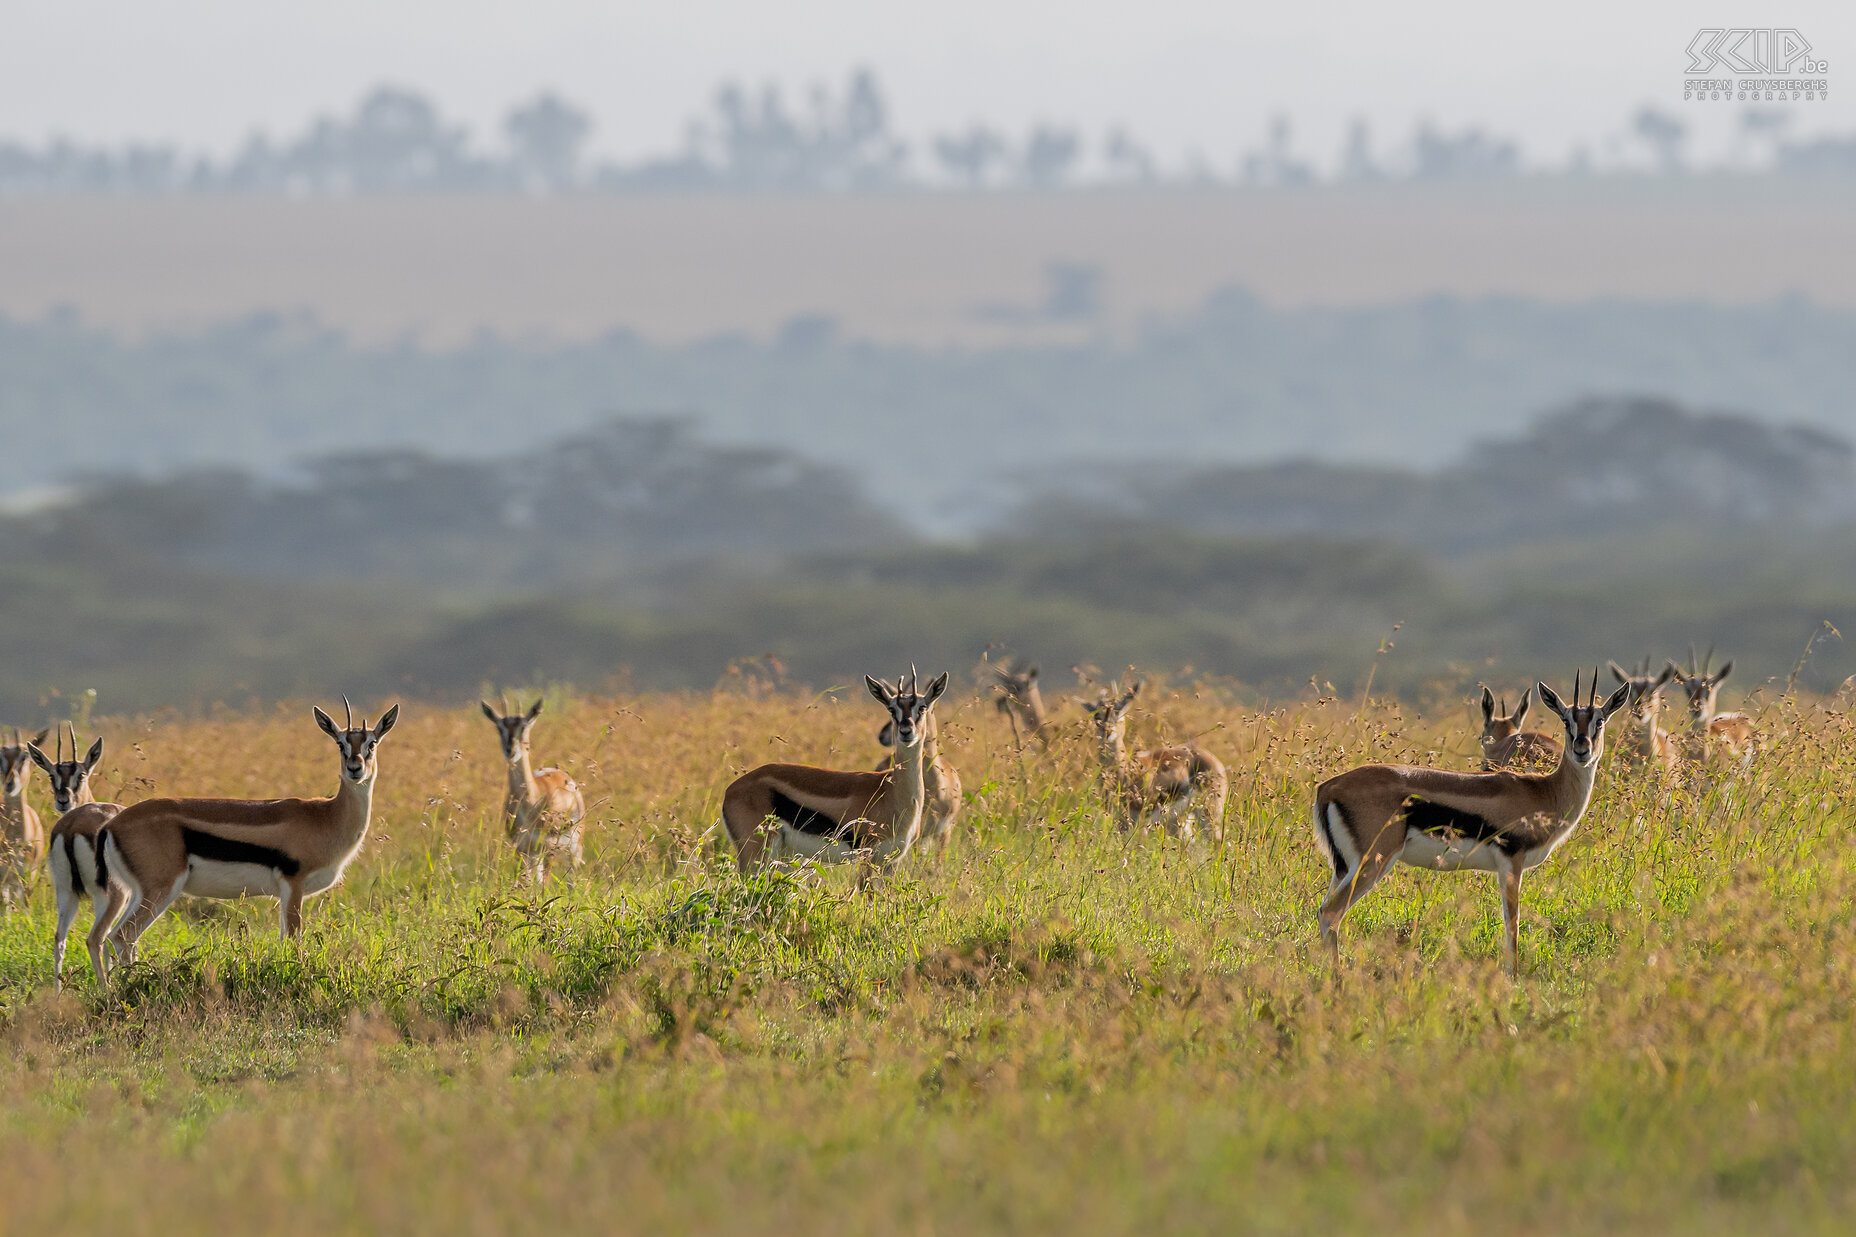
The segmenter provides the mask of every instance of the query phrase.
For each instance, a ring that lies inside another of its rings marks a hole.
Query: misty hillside
[[[894,663],[968,667],[990,646],[1064,665],[1186,667],[1280,697],[1317,682],[1454,693],[1471,684],[1714,643],[1737,659],[1735,691],[1790,674],[1811,642],[1802,682],[1826,690],[1856,669],[1856,657],[1829,630],[1856,630],[1849,444],[1829,434],[1630,400],[1594,401],[1544,416],[1515,436],[1474,445],[1434,473],[1297,464],[1255,469],[1104,472],[1024,508],[1010,527],[952,545],[913,538],[886,511],[895,491],[918,480],[906,467],[863,479],[790,453],[715,447],[682,422],[620,421],[492,463],[411,453],[313,458],[281,480],[221,471],[83,482],[63,504],[0,519],[0,611],[12,655],[0,663],[0,716],[36,717],[55,697],[96,690],[111,710],[343,691],[365,681],[428,697],[460,698],[489,684],[561,682],[707,688],[743,659],[771,654],[796,682],[825,686]]]
[[[826,465],[911,478],[884,496],[898,514],[935,530],[973,530],[1018,499],[1007,479],[1074,463],[1254,464],[1291,457],[1413,468],[1457,458],[1472,440],[1506,437],[1541,409],[1600,392],[1654,392],[1698,407],[1747,409],[1776,423],[1804,422],[1856,436],[1856,314],[1794,299],[1752,308],[1595,302],[1570,305],[1444,298],[1365,308],[1276,310],[1236,290],[1177,320],[1156,321],[1130,340],[966,350],[880,345],[844,337],[829,318],[797,320],[771,341],[728,335],[686,345],[658,345],[624,332],[575,346],[522,345],[487,336],[454,351],[359,347],[303,319],[262,316],[191,335],[126,340],[61,318],[0,322],[0,421],[13,448],[0,463],[0,491],[26,491],[85,473],[227,464],[268,476],[307,456],[446,442],[461,457],[521,453],[619,414],[690,414],[718,441],[792,448]]]
[[[1346,538],[1386,538],[1447,554],[1667,528],[1695,531],[1772,524],[1825,528],[1856,523],[1856,455],[1847,439],[1807,426],[1772,427],[1744,415],[1694,413],[1666,399],[1589,399],[1537,419],[1521,435],[1476,443],[1432,472],[1305,461],[1249,467],[1184,469],[1154,465],[1097,468],[1044,489],[1016,513],[1012,524],[1026,535],[1061,538],[1104,518],[1160,525],[1204,535],[1315,535]]]
[[[50,557],[171,562],[195,570],[269,579],[377,579],[469,590],[521,590],[599,580],[689,558],[722,564],[803,553],[851,550],[903,539],[902,526],[872,503],[845,472],[776,450],[717,447],[700,441],[685,422],[619,420],[501,460],[442,459],[406,449],[322,457],[302,463],[290,480],[265,480],[231,469],[185,471],[162,479],[93,476],[80,483],[71,502],[30,520]]]

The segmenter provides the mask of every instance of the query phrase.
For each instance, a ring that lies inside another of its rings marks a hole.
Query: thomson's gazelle
[[[10,904],[23,897],[28,873],[36,868],[45,856],[45,834],[37,812],[26,799],[26,788],[30,771],[28,749],[33,742],[42,742],[49,731],[43,730],[23,745],[15,728],[12,743],[0,747],[0,790],[4,796],[0,809],[0,903]]]
[[[1605,722],[1627,703],[1631,690],[1626,684],[1598,705],[1595,670],[1592,697],[1581,706],[1576,676],[1574,705],[1570,708],[1543,682],[1536,689],[1542,702],[1559,716],[1566,730],[1560,763],[1550,774],[1507,772],[1464,773],[1409,766],[1366,765],[1328,779],[1317,787],[1313,809],[1317,843],[1332,864],[1333,880],[1318,913],[1319,930],[1338,958],[1338,926],[1349,909],[1376,886],[1395,862],[1439,870],[1479,870],[1494,873],[1500,891],[1504,926],[1502,950],[1510,974],[1517,970],[1519,899],[1523,873],[1543,863],[1572,832],[1586,809],[1603,749]]]
[[[1520,729],[1531,704],[1533,688],[1525,690],[1514,712],[1508,715],[1504,696],[1498,712],[1496,699],[1488,687],[1484,686],[1481,695],[1483,725],[1480,742],[1484,757],[1483,769],[1487,771],[1502,768],[1525,768],[1531,765],[1550,766],[1559,763],[1560,744],[1547,735]]]
[[[997,695],[996,706],[1012,724],[1015,740],[1021,747],[1027,739],[1034,739],[1048,747],[1054,729],[1041,697],[1038,681],[1038,666],[1032,665],[1021,670],[1008,660],[994,667]]]
[[[1631,689],[1630,707],[1631,737],[1622,749],[1630,763],[1668,774],[1674,770],[1678,756],[1671,734],[1661,727],[1662,689],[1670,680],[1674,672],[1673,665],[1666,667],[1660,675],[1649,675],[1649,661],[1647,657],[1636,673],[1630,673],[1613,660],[1607,666],[1617,680]]]
[[[751,770],[732,782],[723,796],[722,820],[735,846],[740,870],[745,873],[793,854],[829,863],[862,859],[860,882],[867,882],[877,861],[893,863],[905,856],[920,837],[926,797],[924,743],[932,723],[930,710],[946,689],[948,676],[943,672],[921,693],[914,673],[893,687],[866,675],[867,690],[889,711],[895,748],[895,765],[883,772],[836,771],[792,764],[767,764]]]
[[[28,745],[31,758],[48,776],[57,818],[49,836],[49,871],[56,899],[57,915],[54,942],[54,985],[61,988],[68,934],[83,899],[90,898],[94,917],[100,921],[108,898],[107,868],[99,868],[96,845],[99,830],[122,810],[119,804],[96,802],[89,778],[105,752],[102,738],[97,738],[82,761],[77,758],[78,744],[74,729],[70,729],[71,759],[64,759],[62,733],[53,759],[48,759],[36,743]]]
[[[583,862],[582,831],[586,805],[574,779],[558,768],[531,769],[530,744],[532,730],[544,704],[539,698],[526,713],[499,714],[489,703],[479,700],[483,712],[495,725],[507,767],[507,786],[503,812],[507,836],[519,854],[527,857],[533,877],[538,885],[546,880],[551,857],[560,853],[575,868]]]
[[[932,710],[924,716],[925,733],[922,744],[924,771],[924,804],[920,840],[923,846],[934,846],[937,854],[945,854],[951,841],[953,824],[962,806],[962,784],[957,772],[940,751],[938,718]],[[884,723],[878,734],[879,744],[894,749],[895,745],[895,724],[893,720]],[[886,772],[896,766],[897,756],[893,751],[876,766],[876,772]]]
[[[1698,755],[1706,756],[1711,749],[1723,748],[1736,756],[1750,757],[1755,731],[1753,723],[1742,713],[1719,713],[1717,699],[1721,684],[1730,673],[1734,663],[1730,658],[1718,671],[1711,674],[1709,670],[1714,650],[1710,648],[1706,657],[1698,666],[1691,645],[1689,669],[1686,674],[1671,660],[1667,667],[1687,695],[1692,739],[1704,749]]]
[[[1144,685],[1139,680],[1119,694],[1113,688],[1094,704],[1085,704],[1096,727],[1101,763],[1123,829],[1138,827],[1150,819],[1160,822],[1167,831],[1189,842],[1195,838],[1195,821],[1212,840],[1220,840],[1229,779],[1221,762],[1193,744],[1176,745],[1129,753],[1124,742],[1128,710]]]
[[[206,898],[273,897],[279,900],[281,937],[288,939],[301,933],[303,900],[334,886],[367,837],[377,770],[377,745],[397,721],[398,705],[392,706],[371,729],[364,719],[356,727],[351,710],[342,728],[318,707],[313,710],[318,726],[338,745],[340,783],[330,798],[253,800],[211,799],[151,799],[126,807],[99,832],[99,844],[110,879],[108,902],[90,936],[91,958],[102,982],[107,978],[101,948],[106,934],[120,960],[132,962],[137,938],[182,894]]]

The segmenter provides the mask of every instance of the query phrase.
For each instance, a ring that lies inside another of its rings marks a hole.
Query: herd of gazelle
[[[58,904],[53,973],[61,983],[67,935],[86,897],[96,913],[86,944],[100,986],[119,963],[132,961],[139,937],[183,894],[203,898],[275,897],[284,939],[300,934],[304,899],[333,887],[366,839],[380,742],[398,720],[396,704],[372,726],[349,710],[342,726],[316,707],[315,722],[338,747],[339,782],[331,797],[260,800],[161,798],[126,806],[95,802],[89,780],[104,752],[99,738],[80,760],[74,727],[67,760],[61,731],[54,758],[41,751],[49,731],[0,746],[5,900],[18,900],[30,868],[46,861]],[[1398,863],[1435,870],[1491,872],[1501,895],[1504,965],[1515,969],[1521,880],[1570,836],[1588,806],[1611,719],[1628,708],[1625,753],[1630,762],[1667,771],[1678,760],[1678,739],[1660,726],[1662,689],[1673,680],[1689,699],[1688,754],[1750,755],[1754,727],[1744,715],[1717,713],[1715,699],[1733,663],[1711,672],[1712,652],[1698,664],[1692,650],[1686,672],[1672,661],[1657,675],[1609,663],[1618,687],[1600,701],[1597,670],[1582,702],[1578,675],[1570,705],[1543,681],[1523,693],[1513,713],[1485,687],[1481,694],[1483,771],[1369,764],[1330,778],[1316,787],[1313,816],[1317,841],[1334,874],[1317,916],[1322,939],[1338,954],[1338,927],[1345,914]],[[921,845],[945,849],[962,802],[960,777],[941,751],[934,709],[948,687],[945,672],[923,687],[914,671],[892,684],[866,676],[867,689],[889,714],[878,738],[892,752],[872,771],[843,771],[796,764],[765,764],[740,775],[724,792],[720,817],[744,874],[790,858],[861,863],[859,886]],[[1223,764],[1192,742],[1129,752],[1125,724],[1143,685],[1137,681],[1081,702],[1093,725],[1105,801],[1124,831],[1156,824],[1183,841],[1220,837],[1229,781]],[[586,804],[574,780],[559,768],[533,768],[529,743],[543,704],[507,712],[479,702],[496,731],[508,774],[503,816],[507,838],[537,882],[546,881],[551,860],[580,865]],[[1037,667],[994,666],[996,707],[1010,719],[1017,747],[1051,748],[1059,731],[1041,699]],[[48,836],[25,796],[29,763],[47,773],[57,819]],[[1535,697],[1562,722],[1563,739],[1521,728]]]

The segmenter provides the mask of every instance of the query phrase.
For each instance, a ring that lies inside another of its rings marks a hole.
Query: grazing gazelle
[[[1465,773],[1411,766],[1363,765],[1325,781],[1316,788],[1313,817],[1318,845],[1332,864],[1333,880],[1318,913],[1319,930],[1338,962],[1338,925],[1351,907],[1374,888],[1395,862],[1439,870],[1482,870],[1495,874],[1502,902],[1504,963],[1512,975],[1517,970],[1519,899],[1523,874],[1546,860],[1571,833],[1586,810],[1603,750],[1605,722],[1628,702],[1631,688],[1623,685],[1601,704],[1596,703],[1596,669],[1592,697],[1580,706],[1578,677],[1572,708],[1543,682],[1536,689],[1542,702],[1559,716],[1566,729],[1561,761],[1551,773],[1533,774],[1505,771]]]
[[[937,855],[945,855],[951,841],[953,824],[962,806],[962,784],[956,769],[940,754],[938,717],[931,711],[925,715],[923,749],[925,799],[920,834],[921,844],[925,847],[932,845]],[[895,748],[894,720],[885,722],[878,734],[878,742],[888,748]],[[893,752],[875,767],[879,774],[895,767],[897,759]]]
[[[1038,667],[1034,664],[1020,671],[1008,659],[993,667],[997,695],[996,708],[1011,721],[1015,742],[1021,747],[1028,738],[1048,746],[1053,735],[1054,728],[1042,700],[1038,682]]]
[[[558,768],[531,769],[530,744],[532,730],[544,704],[539,698],[527,712],[500,715],[489,703],[479,700],[483,712],[495,725],[507,767],[507,787],[503,811],[507,837],[527,860],[536,883],[546,882],[550,858],[562,853],[572,868],[583,863],[582,835],[585,807],[581,791],[570,776]]]
[[[397,703],[371,729],[364,718],[355,726],[351,708],[342,728],[318,707],[313,710],[317,724],[339,747],[339,784],[329,798],[229,799],[150,799],[125,808],[99,832],[99,846],[110,880],[108,900],[89,936],[91,959],[101,982],[108,982],[101,948],[107,937],[120,961],[132,962],[138,937],[182,895],[223,899],[265,895],[279,900],[281,938],[300,935],[304,900],[335,885],[366,839],[378,767],[376,747],[397,721]]]
[[[0,879],[0,902],[9,905],[24,897],[27,875],[42,861],[45,853],[45,835],[38,813],[25,798],[30,770],[28,750],[31,742],[43,742],[49,730],[42,730],[29,742],[22,745],[15,727],[12,744],[0,746],[0,789],[4,796],[0,812]]]
[[[1551,766],[1558,763],[1561,751],[1559,743],[1546,734],[1521,730],[1523,721],[1531,705],[1533,688],[1525,689],[1514,712],[1508,715],[1504,696],[1498,712],[1496,699],[1490,689],[1484,685],[1481,694],[1483,725],[1480,739],[1484,772],[1500,768],[1524,768],[1531,765]]]
[[[1750,757],[1755,733],[1753,722],[1742,713],[1718,713],[1717,698],[1720,686],[1731,671],[1734,663],[1730,658],[1717,672],[1709,673],[1714,651],[1712,646],[1698,667],[1691,645],[1689,667],[1686,674],[1671,660],[1667,666],[1675,681],[1686,693],[1689,708],[1691,737],[1703,747],[1702,756],[1716,748],[1723,748],[1736,756]]]
[[[1213,841],[1220,840],[1229,779],[1221,762],[1192,743],[1129,753],[1124,742],[1128,710],[1144,686],[1139,680],[1118,695],[1113,685],[1096,703],[1085,704],[1095,725],[1104,775],[1117,807],[1121,829],[1137,828],[1151,819],[1160,822],[1168,832],[1189,842],[1195,839],[1194,820]]]
[[[108,897],[107,869],[98,869],[97,836],[100,830],[123,809],[118,804],[96,802],[89,778],[105,752],[102,738],[97,738],[82,761],[77,758],[78,744],[74,727],[71,731],[71,759],[64,759],[62,734],[54,759],[48,759],[36,743],[28,745],[31,758],[48,775],[57,819],[50,833],[49,870],[56,898],[57,918],[54,941],[54,985],[61,988],[68,934],[84,898],[89,897],[95,918],[102,916]]]
[[[1618,682],[1631,687],[1630,714],[1632,729],[1631,741],[1621,749],[1630,763],[1668,773],[1675,769],[1678,754],[1671,734],[1661,727],[1662,689],[1673,678],[1674,666],[1667,666],[1660,675],[1651,676],[1647,658],[1634,674],[1613,661],[1608,661],[1608,667]]]
[[[862,861],[859,884],[867,884],[878,861],[891,865],[906,856],[921,835],[926,796],[924,743],[932,725],[932,707],[946,689],[948,676],[944,671],[922,692],[913,673],[894,687],[866,675],[867,690],[890,712],[896,762],[885,772],[836,771],[792,764],[769,764],[754,768],[732,782],[723,795],[722,820],[736,848],[739,869],[744,874],[792,854],[825,862]]]

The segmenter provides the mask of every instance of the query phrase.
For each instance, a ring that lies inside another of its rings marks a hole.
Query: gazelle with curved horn
[[[90,779],[105,750],[101,736],[95,740],[83,760],[77,758],[79,743],[71,726],[71,759],[64,758],[62,734],[59,739],[55,760],[49,760],[36,744],[29,745],[30,758],[48,775],[57,819],[49,835],[49,871],[58,907],[54,943],[54,985],[61,988],[68,934],[83,901],[88,896],[95,916],[101,917],[108,900],[107,868],[98,865],[97,836],[101,829],[123,809],[118,804],[96,802]]]
[[[1034,664],[1021,669],[1006,659],[992,668],[995,677],[996,709],[1007,716],[1013,728],[1015,744],[1021,748],[1026,742],[1034,740],[1048,747],[1055,729],[1042,700],[1038,682],[1038,667]]]
[[[868,882],[877,863],[892,865],[905,857],[920,838],[926,798],[924,746],[934,704],[945,691],[949,675],[942,673],[922,691],[913,673],[893,686],[866,675],[867,690],[889,711],[895,748],[894,766],[883,772],[836,771],[794,764],[765,764],[747,772],[730,784],[723,796],[722,821],[736,847],[738,867],[744,874],[794,855],[825,862],[861,860],[860,885]]]
[[[335,885],[365,840],[370,823],[379,743],[397,722],[397,703],[371,728],[364,718],[356,725],[349,705],[346,724],[340,728],[319,708],[312,709],[318,726],[338,747],[337,791],[327,798],[231,799],[150,799],[125,808],[99,832],[99,846],[110,880],[108,900],[89,937],[91,959],[101,984],[108,980],[102,951],[106,937],[122,961],[132,961],[139,936],[182,895],[223,899],[265,895],[279,900],[280,934],[286,940],[301,933],[304,900]]]
[[[1706,656],[1698,665],[1692,644],[1687,674],[1672,659],[1667,666],[1687,697],[1691,740],[1701,748],[1702,756],[1711,750],[1724,749],[1736,756],[1750,758],[1756,731],[1751,720],[1739,712],[1719,713],[1717,698],[1720,687],[1735,663],[1729,658],[1717,672],[1709,673],[1715,649],[1711,645]]]
[[[507,785],[503,811],[507,838],[527,861],[536,884],[545,883],[551,858],[560,855],[574,868],[583,862],[582,828],[586,810],[580,789],[569,775],[559,768],[532,769],[530,745],[533,728],[544,706],[539,698],[527,712],[500,713],[487,702],[480,700],[481,711],[495,725],[507,769]]]
[[[919,842],[925,847],[933,846],[937,855],[945,855],[952,839],[953,825],[963,805],[961,781],[957,771],[943,755],[940,747],[938,718],[931,709],[924,717],[925,734],[922,743],[924,774],[924,803]],[[879,729],[878,742],[885,747],[895,748],[895,723],[892,718]],[[893,751],[876,766],[876,772],[883,773],[897,766],[897,756]]]
[[[1632,689],[1622,685],[1601,704],[1596,699],[1596,669],[1591,697],[1581,705],[1578,676],[1571,708],[1544,682],[1535,687],[1541,701],[1560,717],[1566,731],[1560,763],[1551,773],[1533,774],[1505,771],[1466,773],[1411,766],[1363,765],[1322,782],[1316,789],[1313,814],[1317,843],[1332,866],[1333,878],[1317,915],[1321,935],[1338,960],[1338,926],[1350,908],[1373,889],[1396,862],[1438,871],[1481,870],[1494,874],[1500,893],[1504,926],[1502,958],[1511,975],[1518,967],[1519,898],[1523,874],[1544,862],[1573,831],[1588,806],[1604,744],[1606,722],[1627,703]]]
[[[1660,726],[1663,688],[1672,678],[1676,668],[1670,664],[1658,675],[1649,674],[1650,660],[1647,656],[1635,671],[1628,671],[1614,661],[1607,661],[1608,668],[1619,683],[1630,687],[1630,740],[1621,749],[1631,764],[1658,770],[1666,774],[1675,769],[1678,754],[1672,736]]]
[[[1122,692],[1113,685],[1094,703],[1084,703],[1095,725],[1103,774],[1118,812],[1120,828],[1137,828],[1155,820],[1168,832],[1190,843],[1201,830],[1214,841],[1222,839],[1222,823],[1228,792],[1228,776],[1221,762],[1192,743],[1128,752],[1125,739],[1127,713],[1145,685],[1139,679]]]
[[[32,739],[23,744],[15,726],[10,744],[0,745],[0,836],[0,903],[11,905],[24,897],[28,875],[44,860],[46,839],[39,815],[26,798],[30,769],[28,750],[33,742],[42,743],[49,730],[42,730]]]
[[[1561,752],[1560,744],[1548,735],[1520,729],[1532,701],[1533,688],[1525,690],[1514,712],[1508,713],[1504,696],[1498,709],[1496,698],[1488,687],[1484,686],[1481,693],[1483,724],[1480,740],[1484,771],[1505,768],[1523,769],[1535,765],[1550,767],[1558,763]]]

